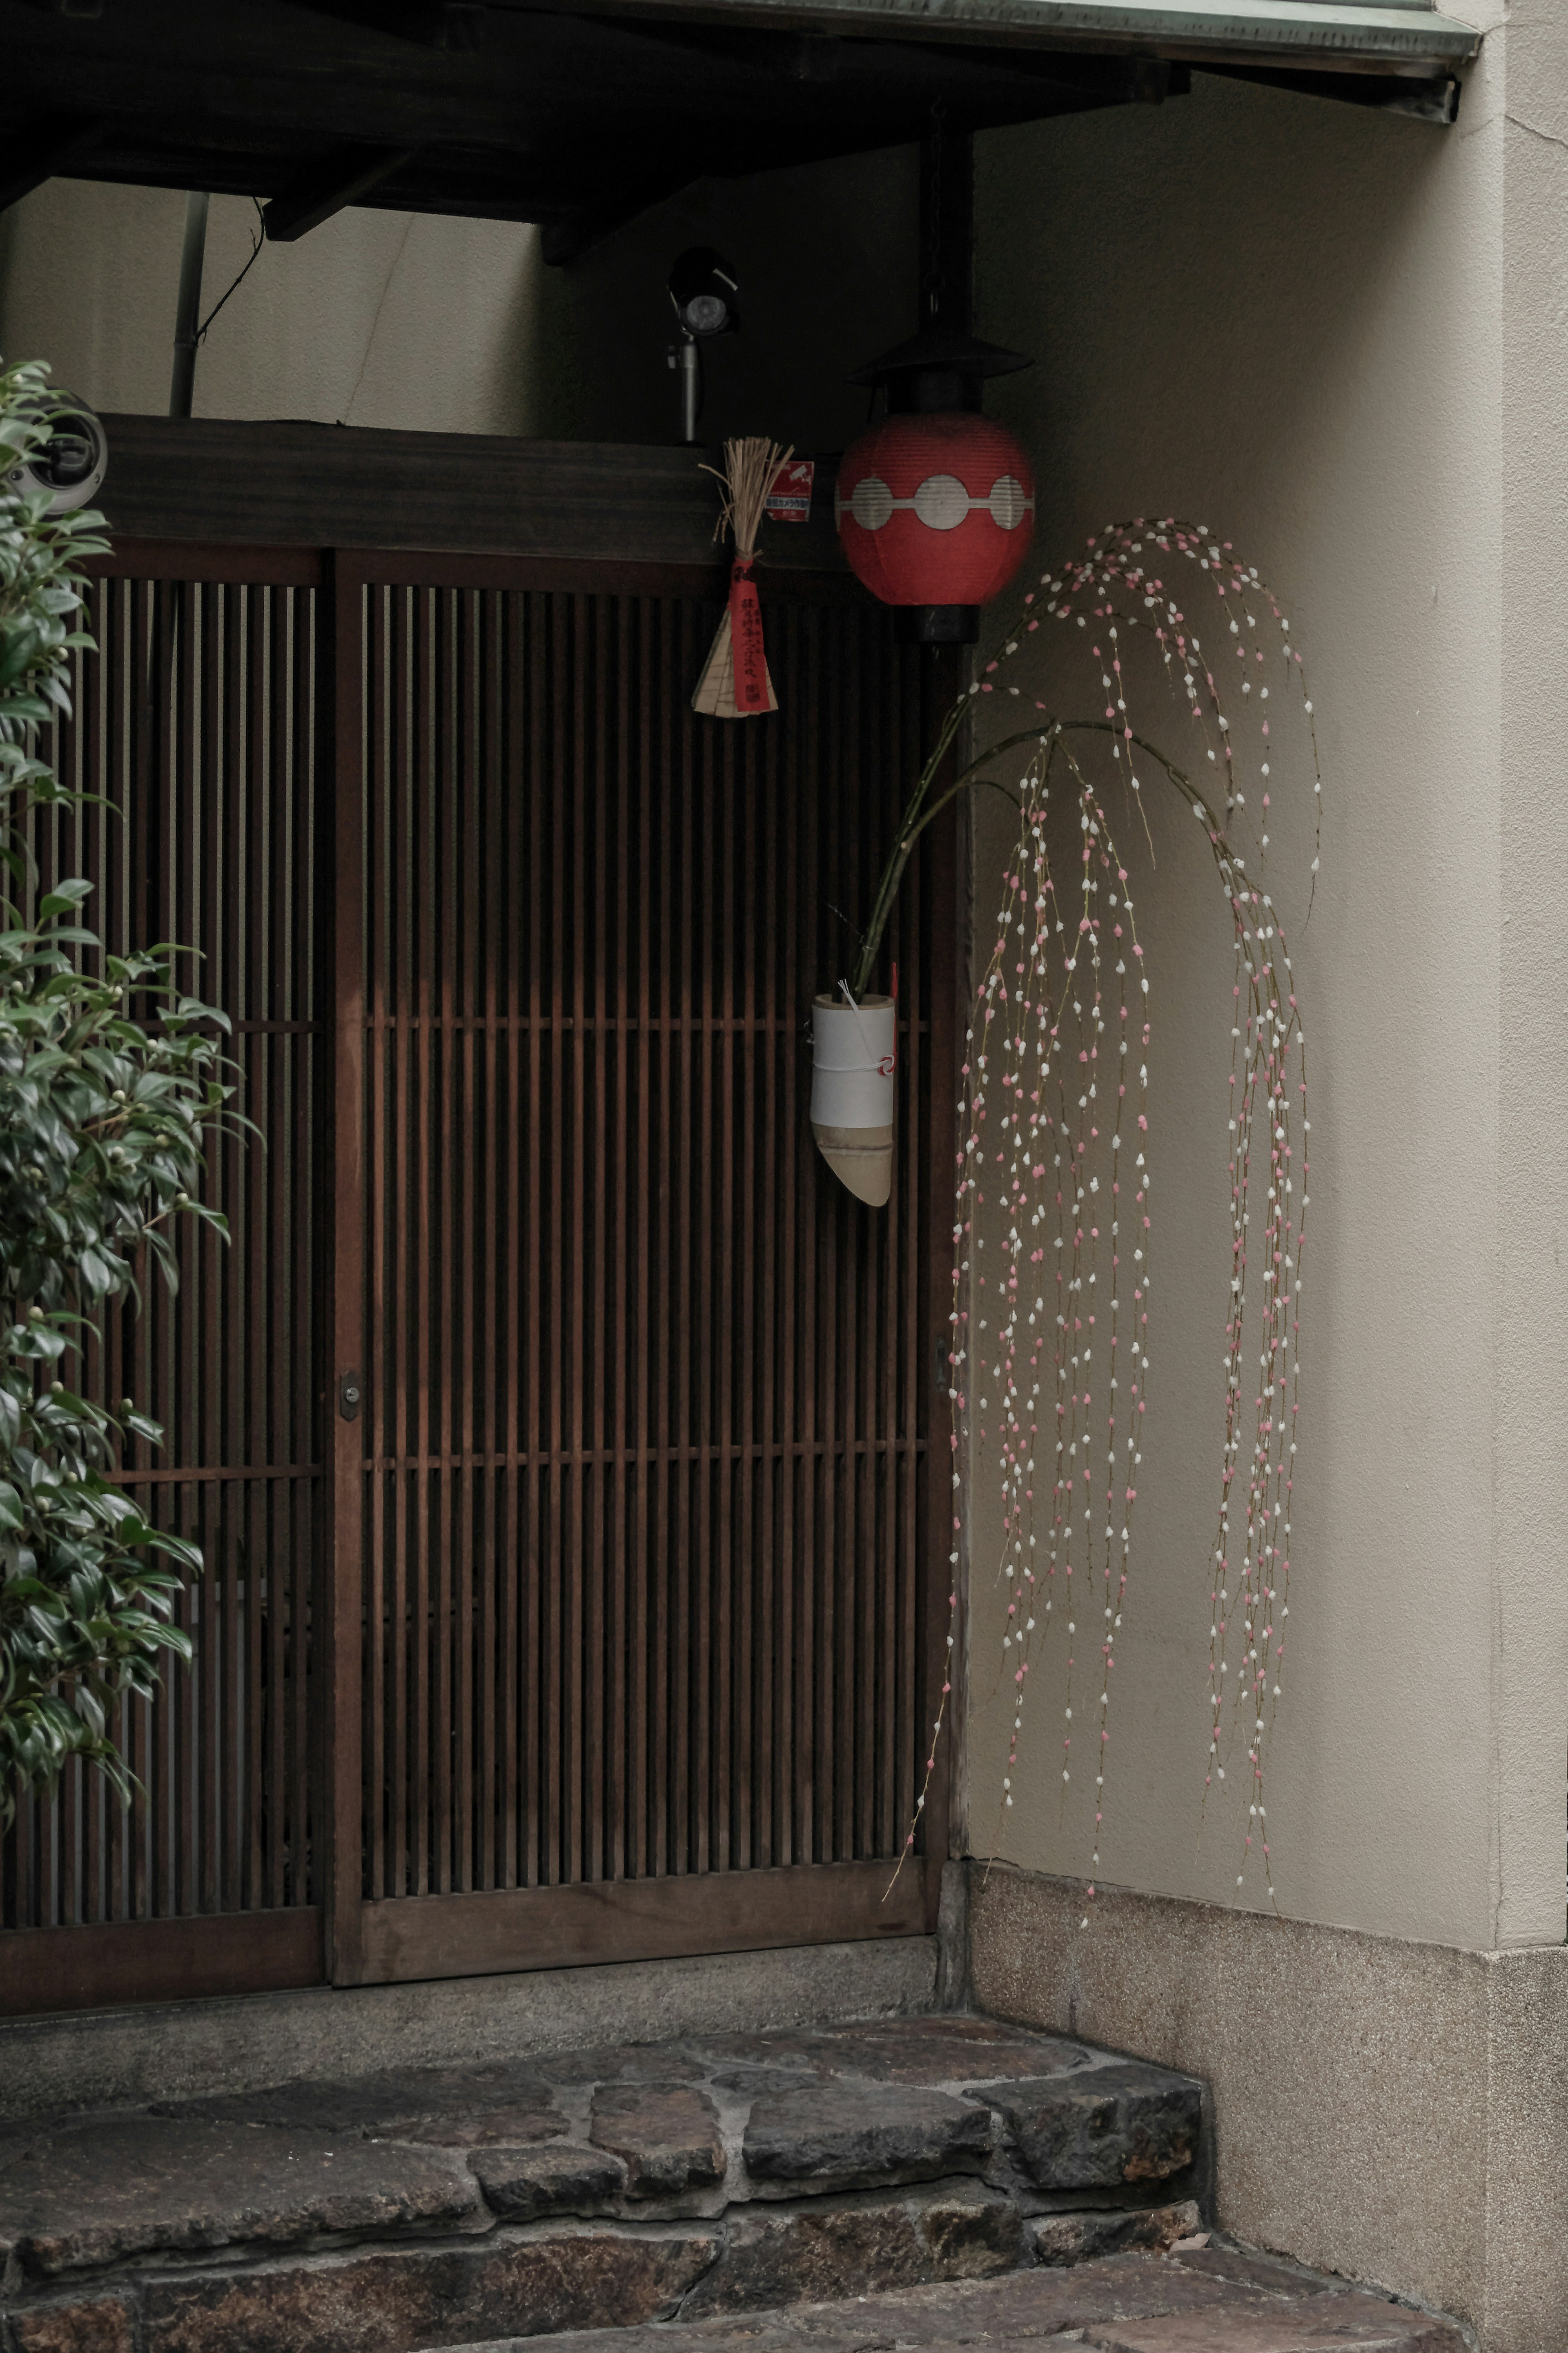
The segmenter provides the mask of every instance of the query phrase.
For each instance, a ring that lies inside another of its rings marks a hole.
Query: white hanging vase
[[[871,1207],[885,1206],[890,1196],[896,1060],[896,1005],[890,996],[868,995],[858,1003],[824,994],[815,997],[813,1008],[814,1066],[810,1116],[817,1145],[829,1167],[853,1195]]]

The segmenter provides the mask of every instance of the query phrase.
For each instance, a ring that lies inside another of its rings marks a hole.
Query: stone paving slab
[[[468,2161],[490,2208],[506,2221],[531,2221],[546,2215],[569,2213],[584,2216],[613,2211],[626,2184],[626,2167],[621,2158],[604,2150],[559,2140],[543,2147],[477,2148]]]
[[[1184,2270],[1279,2296],[1302,2296],[1352,2293],[1351,2284],[1331,2275],[1314,2274],[1293,2263],[1212,2243],[1182,2249],[1179,2259]]]
[[[134,2353],[133,2322],[126,2305],[119,2298],[95,2298],[79,2303],[54,2305],[14,2319],[13,2330],[20,2353]]]
[[[478,2062],[470,2066],[392,2069],[348,2081],[299,2081],[264,2091],[153,2105],[152,2115],[184,2119],[324,2130],[343,2136],[468,2144],[485,2140],[535,2141],[566,2134],[569,2120],[555,2105],[555,2089],[532,2066]]]
[[[1260,2309],[1263,2299],[1247,2289],[1196,2278],[1171,2260],[1131,2253],[1066,2271],[1027,2272],[885,2293],[865,2292],[833,2301],[719,2319],[689,2320],[688,2301],[678,2322],[630,2330],[579,2332],[551,2339],[547,2348],[518,2337],[455,2349],[455,2353],[896,2353],[960,2346],[998,2353],[1110,2319],[1205,2310],[1226,2302]]]
[[[439,2345],[511,2325],[523,2313],[539,2336],[573,2327],[590,2316],[615,2339],[618,2323],[640,2323],[673,2307],[714,2259],[719,2244],[710,2234],[693,2230],[646,2235],[610,2232],[487,2241],[436,2251],[379,2251],[200,2278],[165,2277],[149,2284],[141,2301],[143,2353],[404,2353],[421,2344]]]
[[[996,2101],[1030,2179],[1042,2189],[1075,2189],[1163,2181],[1189,2166],[1195,2156],[1202,2122],[1202,2084],[1163,2070],[1131,2063],[1088,2068],[1069,2074],[1012,2084],[1000,2089]]]
[[[1003,2277],[851,2298],[722,2320],[687,2321],[658,2326],[563,2335],[546,2340],[513,2337],[444,2349],[444,2353],[920,2353],[960,2346],[968,2353],[1025,2353],[1055,2338],[1093,2347],[1100,2353],[1465,2353],[1464,2339],[1455,2325],[1266,2258],[1218,2250],[1194,2250],[1161,2257],[1131,2253],[1063,2271],[1016,2273]]]
[[[982,2283],[954,2284],[875,2299],[852,2313],[794,2314],[811,2353],[871,2353],[872,2346],[943,2348],[956,2344],[1008,2347],[1123,2317],[1178,2315],[1232,2304],[1246,2310],[1259,2308],[1263,2300],[1252,2289],[1194,2276],[1174,2259],[1131,2252],[1064,2270],[1018,2272]]]
[[[1222,2308],[1147,2319],[1121,2320],[1086,2329],[1082,2342],[1102,2353],[1458,2353],[1463,2340],[1453,2326],[1376,2299],[1356,2295],[1302,2299],[1293,2310],[1281,2302],[1264,2311]]]
[[[1024,2245],[1036,2263],[1049,2266],[1074,2264],[1133,2249],[1164,2252],[1200,2230],[1199,2208],[1193,2200],[1132,2211],[1093,2209],[1054,2212],[1034,2218],[1024,2223]]]
[[[245,2126],[138,2118],[75,2126],[14,2152],[0,2169],[0,2242],[27,2271],[48,2277],[102,2266],[159,2251],[191,2251],[247,2244],[284,2244],[343,2234],[460,2225],[483,2215],[479,2186],[459,2158],[408,2147],[374,2147],[322,2132],[258,2131]]]
[[[602,2083],[592,2096],[590,2141],[617,2158],[624,2164],[628,2199],[674,2198],[689,2189],[704,2190],[723,2181],[728,2161],[714,2105],[703,2092],[678,2083]]]
[[[825,2190],[928,2179],[979,2166],[991,2150],[995,2127],[988,2108],[941,2091],[830,2082],[791,2092],[765,2094],[752,2104],[743,2137],[744,2162],[753,2182],[798,2186],[809,2182]]]
[[[880,2193],[835,2201],[803,2201],[787,2209],[762,2206],[741,2210],[729,2222],[722,2259],[698,2283],[683,2307],[683,2316],[746,2311],[798,2301],[816,2302],[864,2291],[990,2274],[1014,2268],[1021,2258],[1022,2219],[1012,2200],[973,2181],[960,2180],[903,2199]]]
[[[689,2043],[674,2042],[605,2046],[557,2054],[533,2062],[533,2072],[551,2084],[563,2086],[591,2085],[598,2083],[663,2084],[678,2077],[695,2082],[706,2072],[701,2063],[691,2057]]]
[[[1029,2031],[985,2019],[943,2016],[906,2021],[884,2027],[854,2026],[804,2031],[776,2031],[689,2039],[685,2046],[698,2062],[733,2070],[751,2064],[829,2077],[948,2086],[1064,2073],[1106,2056],[1079,2042]]]

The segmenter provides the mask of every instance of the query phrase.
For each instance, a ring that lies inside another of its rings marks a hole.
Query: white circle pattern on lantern
[[[1003,475],[994,483],[987,503],[994,521],[1003,529],[1010,531],[1017,527],[1033,505],[1033,500],[1026,495],[1021,481],[1010,475]]]
[[[881,528],[890,517],[896,504],[887,483],[871,474],[857,483],[849,502],[850,510],[857,523],[868,532],[874,532]]]
[[[998,476],[986,498],[974,498],[956,476],[932,475],[921,483],[913,498],[894,499],[888,484],[878,476],[868,475],[857,483],[848,501],[836,496],[836,516],[841,519],[847,510],[862,530],[879,532],[896,512],[912,510],[924,525],[938,532],[958,528],[972,512],[986,512],[1002,530],[1014,531],[1034,512],[1035,499],[1014,475]]]
[[[930,476],[919,485],[913,500],[914,511],[921,522],[932,530],[946,531],[959,527],[967,518],[972,502],[964,484],[951,473]]]

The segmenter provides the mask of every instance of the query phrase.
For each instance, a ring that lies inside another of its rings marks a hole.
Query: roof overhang
[[[1180,6],[1139,0],[0,0],[0,54],[6,59],[8,137],[0,150],[0,207],[54,174],[250,195],[268,202],[268,235],[298,237],[347,204],[542,223],[552,259],[567,259],[613,226],[698,177],[729,176],[900,143],[920,137],[939,102],[954,128],[975,130],[1182,93],[1194,67],[1451,121],[1462,69],[1480,46],[1477,31],[1425,5],[1363,6],[1354,0],[1184,0]]]

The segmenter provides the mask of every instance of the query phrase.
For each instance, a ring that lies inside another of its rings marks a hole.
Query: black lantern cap
[[[851,375],[847,381],[868,386],[886,385],[889,414],[980,411],[983,387],[985,379],[1016,372],[1033,364],[1028,357],[973,337],[928,331],[897,346]]]

